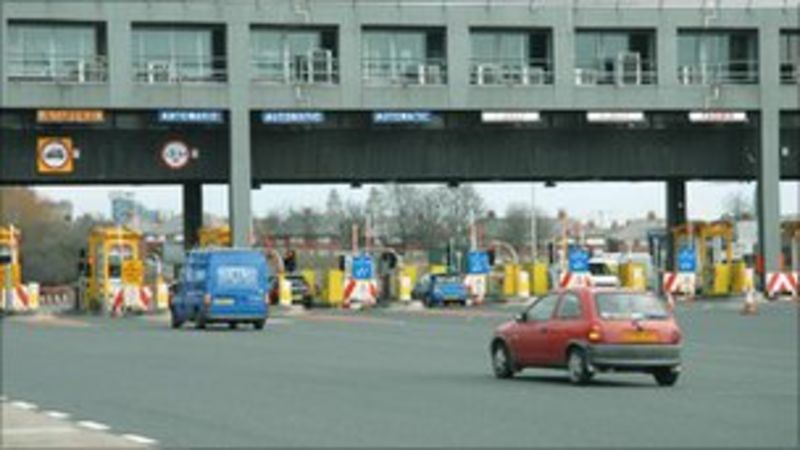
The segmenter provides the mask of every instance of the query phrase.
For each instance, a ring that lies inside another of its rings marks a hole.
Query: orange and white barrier
[[[465,276],[464,283],[469,296],[474,302],[479,304],[484,301],[486,294],[486,285],[487,287],[486,275],[482,274],[470,274]]]
[[[593,286],[590,272],[571,272],[567,271],[560,274],[559,281],[559,287],[563,289],[581,287],[589,287]]]
[[[114,290],[110,311],[111,315],[117,315],[127,311],[136,312],[144,312],[150,310],[153,298],[152,292],[150,288],[145,286],[124,286]]]
[[[767,296],[771,298],[777,297],[778,295],[787,294],[794,296],[798,296],[798,286],[800,274],[789,272],[767,272],[766,287],[765,291]]]
[[[691,298],[694,296],[696,289],[696,274],[689,272],[665,272],[662,279],[662,288],[665,294],[681,294]]]
[[[28,285],[20,284],[10,289],[0,288],[0,310],[5,311],[10,313],[31,312],[38,310],[39,306],[39,288],[38,284],[32,283]]]
[[[355,304],[370,306],[374,305],[377,301],[378,290],[376,282],[373,280],[359,280],[351,278],[345,283],[344,296],[344,307],[350,307]]]

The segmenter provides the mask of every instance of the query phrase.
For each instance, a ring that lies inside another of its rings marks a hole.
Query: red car
[[[493,370],[497,378],[509,378],[524,368],[535,367],[567,369],[571,381],[575,384],[586,384],[598,372],[614,371],[637,372],[652,374],[659,385],[670,386],[675,385],[681,370],[681,331],[674,318],[654,295],[616,289],[610,290],[584,288],[552,293],[539,299],[511,321],[499,326],[496,330],[490,346]]]

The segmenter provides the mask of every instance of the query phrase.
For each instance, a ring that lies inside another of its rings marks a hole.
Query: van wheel
[[[492,349],[492,365],[493,371],[496,377],[502,379],[507,379],[513,377],[514,373],[513,364],[511,360],[510,352],[505,344],[501,342],[497,342]]]
[[[255,321],[253,324],[255,329],[257,330],[261,330],[264,328],[265,324],[265,320],[262,319],[262,320]]]
[[[236,329],[238,324],[236,324],[238,323],[233,321],[228,323],[229,329],[234,330]]]
[[[673,386],[677,381],[679,377],[679,372],[674,371],[670,368],[661,368],[653,371],[653,375],[656,381],[659,386]]]
[[[572,383],[578,385],[585,385],[592,379],[592,373],[588,370],[588,366],[584,349],[576,348],[570,349],[568,356],[568,368],[569,378]]]
[[[198,314],[195,319],[195,327],[198,329],[206,329],[206,325],[207,325],[205,318],[202,314]]]
[[[179,318],[174,309],[175,308],[171,308],[170,310],[171,314],[171,326],[173,329],[177,329],[181,327],[182,326],[184,321]]]

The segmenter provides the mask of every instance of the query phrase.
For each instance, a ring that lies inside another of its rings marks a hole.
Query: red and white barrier
[[[486,294],[486,287],[487,283],[485,274],[470,274],[465,276],[464,283],[470,298],[476,303],[481,303],[484,301]]]
[[[662,280],[662,288],[665,294],[681,294],[689,296],[693,296],[696,290],[695,286],[696,280],[695,274],[690,272],[664,272]]]
[[[142,312],[150,310],[153,297],[151,289],[146,286],[123,286],[125,287],[116,288],[112,297],[112,302],[110,312],[113,316],[126,311],[138,312]]]
[[[775,297],[782,294],[786,294],[796,296],[798,295],[798,286],[800,279],[800,274],[789,272],[768,272],[766,280],[766,295],[769,297]]]
[[[589,272],[567,272],[560,273],[559,282],[559,287],[563,289],[582,287],[590,287],[593,285],[591,275]]]
[[[349,307],[354,304],[359,304],[369,306],[374,305],[377,301],[378,291],[376,282],[373,280],[358,280],[350,278],[345,284],[344,297],[344,306]]]
[[[23,312],[32,312],[38,309],[39,305],[39,288],[37,284],[26,285],[20,284],[10,289],[0,288],[0,310],[5,310],[16,313]]]

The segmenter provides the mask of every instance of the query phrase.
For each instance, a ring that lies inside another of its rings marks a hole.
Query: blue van
[[[459,303],[465,306],[468,304],[469,297],[468,292],[464,284],[464,280],[462,275],[457,273],[446,273],[444,274],[427,274],[422,277],[412,291],[412,299],[421,300],[427,307],[438,306],[442,306],[449,302]]]
[[[257,329],[262,329],[268,316],[268,266],[264,255],[257,251],[246,249],[206,249],[192,251],[188,253],[180,281],[170,302],[171,324],[173,328],[179,328],[187,321],[192,321],[198,329],[204,329],[208,323],[226,322],[233,329],[240,323],[251,323]]]

